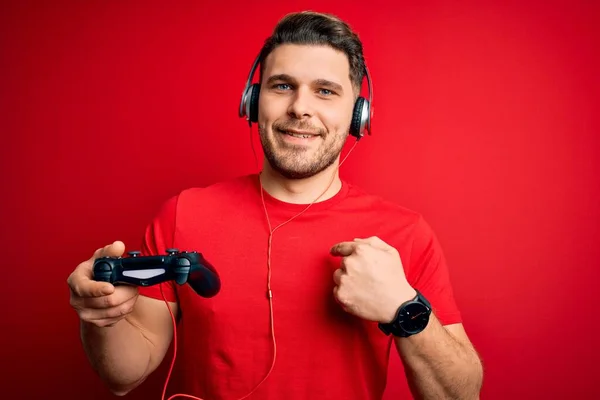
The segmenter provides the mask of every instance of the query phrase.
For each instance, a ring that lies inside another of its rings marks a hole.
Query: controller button
[[[135,257],[141,254],[141,252],[139,251],[129,251],[128,253],[131,257]]]
[[[101,263],[96,264],[95,269],[98,272],[110,272],[112,268],[111,267],[109,263],[103,262],[99,262]]]
[[[182,258],[177,259],[177,265],[180,266],[189,266],[191,265],[190,261],[186,258],[182,257]]]
[[[179,250],[175,248],[170,248],[165,251],[169,254],[174,254],[179,252]]]

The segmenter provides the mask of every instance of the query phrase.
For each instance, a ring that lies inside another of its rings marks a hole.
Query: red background
[[[69,305],[66,278],[73,268],[98,247],[118,239],[137,249],[143,228],[163,200],[185,187],[200,185],[256,170],[246,122],[237,118],[238,102],[251,62],[277,20],[287,12],[310,8],[335,13],[348,20],[362,36],[375,87],[374,135],[361,142],[341,169],[344,178],[423,213],[439,235],[450,263],[457,298],[469,333],[486,363],[485,399],[534,399],[598,398],[598,284],[600,276],[600,156],[598,116],[599,61],[598,8],[593,1],[533,2],[385,2],[373,0],[366,2],[330,1],[190,2],[168,3],[87,1],[57,2],[4,1],[0,10],[0,111],[2,186],[3,299],[6,307],[2,317],[2,398],[110,399],[89,367],[80,347],[76,315]],[[401,398],[408,393],[398,358],[394,357],[386,399]],[[164,378],[164,368],[129,397],[158,399]]]

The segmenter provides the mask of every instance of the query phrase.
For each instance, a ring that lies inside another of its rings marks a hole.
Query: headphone
[[[353,136],[358,140],[364,136],[364,130],[371,136],[371,123],[373,112],[372,102],[373,94],[369,70],[365,64],[364,70],[367,81],[369,96],[369,100],[359,96],[356,101],[354,107],[349,132]],[[251,84],[252,79],[259,63],[260,53],[254,61],[243,92],[239,107],[239,117],[242,118],[246,117],[251,128],[252,122],[258,122],[258,109],[260,88],[260,84]]]

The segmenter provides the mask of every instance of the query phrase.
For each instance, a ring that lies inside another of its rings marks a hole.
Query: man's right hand
[[[97,249],[91,258],[79,264],[67,279],[70,290],[70,304],[77,312],[81,320],[100,327],[108,327],[112,326],[132,312],[138,297],[138,287],[126,285],[114,286],[107,282],[93,281],[93,264],[95,259],[102,257],[117,257],[123,255],[125,248],[124,242],[116,241],[102,248]]]

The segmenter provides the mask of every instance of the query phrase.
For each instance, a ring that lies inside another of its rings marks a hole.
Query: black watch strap
[[[399,337],[408,337],[421,331],[427,323],[432,309],[429,302],[419,291],[415,289],[417,295],[412,299],[407,301],[399,307],[393,320],[388,323],[379,323],[378,325],[380,330],[387,335],[393,335]],[[406,309],[415,303],[420,304],[422,309],[424,308],[422,319],[425,323],[422,328],[417,330],[407,331],[402,327],[402,320],[405,316]]]

